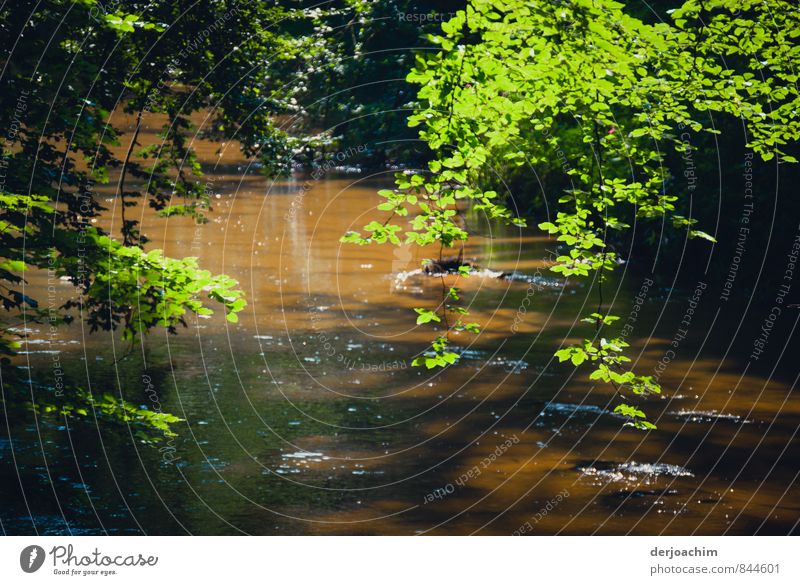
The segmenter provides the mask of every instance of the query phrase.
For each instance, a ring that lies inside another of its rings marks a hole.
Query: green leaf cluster
[[[418,85],[420,104],[409,120],[437,157],[428,165],[432,179],[398,182],[399,190],[419,189],[451,205],[463,200],[491,218],[517,223],[487,184],[500,184],[524,167],[546,168],[570,186],[560,193],[556,215],[537,225],[559,242],[560,252],[550,270],[565,277],[586,277],[596,273],[599,285],[621,260],[608,241],[626,232],[633,221],[665,221],[690,237],[715,242],[715,236],[696,228],[697,219],[679,214],[678,204],[686,192],[674,192],[665,152],[690,153],[689,133],[718,133],[710,124],[711,115],[722,114],[742,120],[749,138],[748,147],[767,161],[776,156],[782,162],[796,162],[784,150],[800,138],[800,97],[796,68],[800,54],[800,10],[788,0],[706,1],[687,0],[671,13],[671,21],[648,23],[632,15],[625,4],[611,0],[571,0],[560,2],[521,0],[472,0],[430,38],[441,50],[421,56],[407,80]],[[661,391],[656,381],[625,369],[624,340],[603,338],[601,331],[616,319],[599,311],[585,319],[595,327],[595,339],[557,351],[558,360],[578,365],[588,361],[596,365],[590,377],[642,397]],[[424,208],[419,216],[409,212],[420,245],[439,241],[446,246],[467,237],[460,226],[443,230],[443,211],[432,217]],[[624,404],[618,410],[636,429],[654,428],[641,410]]]

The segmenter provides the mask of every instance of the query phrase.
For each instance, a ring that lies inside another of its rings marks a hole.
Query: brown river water
[[[798,402],[791,400],[796,368],[785,355],[774,371],[752,372],[728,352],[731,318],[719,313],[720,283],[706,283],[684,340],[678,331],[695,292],[659,286],[622,266],[605,291],[615,313],[627,319],[631,356],[644,374],[659,369],[665,393],[642,404],[659,428],[647,434],[623,427],[612,411],[618,399],[608,387],[589,383],[587,370],[560,364],[551,356],[564,343],[592,333],[579,319],[595,309],[596,299],[587,281],[561,281],[545,269],[554,243],[531,231],[476,224],[464,254],[482,267],[514,274],[501,280],[486,272],[458,283],[474,320],[485,327],[480,335],[464,333],[454,339],[463,355],[455,366],[430,372],[409,366],[432,338],[428,326],[416,327],[414,307],[437,306],[442,282],[412,272],[426,254],[413,249],[339,244],[341,234],[383,216],[374,210],[377,189],[390,184],[392,173],[327,174],[321,181],[302,176],[274,182],[227,161],[209,175],[215,208],[206,226],[186,218],[159,219],[143,214],[143,231],[170,254],[199,256],[203,267],[238,278],[249,303],[236,325],[220,316],[194,319],[176,337],[156,330],[130,352],[114,333],[91,334],[76,323],[62,329],[57,343],[45,344],[35,328],[16,365],[31,369],[33,378],[51,378],[53,351],[75,382],[148,404],[148,386],[164,409],[182,416],[171,457],[133,440],[124,430],[46,419],[12,422],[0,438],[4,495],[3,529],[9,533],[218,534],[783,534],[797,530],[800,507],[798,481]],[[107,226],[120,219],[109,197]],[[35,293],[47,286],[41,274],[30,281]],[[59,282],[59,296],[70,295],[69,286]]]

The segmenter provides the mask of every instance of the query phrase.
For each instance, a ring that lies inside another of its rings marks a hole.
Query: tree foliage
[[[694,218],[680,214],[675,205],[684,194],[668,189],[671,168],[664,167],[666,151],[693,149],[683,138],[685,131],[715,133],[710,115],[726,115],[741,119],[747,129],[750,149],[766,160],[796,162],[785,150],[800,137],[796,65],[800,54],[800,9],[786,0],[690,0],[671,12],[670,22],[647,23],[631,15],[624,4],[608,0],[562,0],[555,2],[531,0],[472,0],[431,39],[441,51],[420,56],[408,79],[419,85],[420,107],[409,120],[436,155],[426,171],[398,178],[396,191],[380,193],[388,200],[378,208],[393,214],[384,222],[366,226],[366,234],[347,234],[345,241],[432,244],[451,247],[469,237],[458,217],[462,199],[492,219],[517,222],[496,191],[485,189],[521,167],[544,165],[565,175],[556,215],[538,226],[560,242],[560,252],[551,270],[566,277],[595,277],[600,295],[597,313],[587,317],[595,335],[556,353],[558,359],[579,366],[585,362],[594,366],[589,379],[612,383],[622,396],[644,396],[661,392],[657,381],[629,370],[624,340],[605,335],[614,318],[603,310],[602,283],[622,258],[610,243],[636,221],[664,221],[694,237],[714,241],[714,236],[699,229]],[[634,428],[654,428],[641,410],[623,401],[615,408]],[[408,222],[397,222],[398,216],[408,216]]]
[[[300,49],[295,52],[291,66],[295,73],[289,78],[281,96],[285,109],[292,114],[285,125],[291,133],[292,157],[295,164],[315,164],[339,152],[351,152],[345,164],[373,168],[382,168],[389,164],[405,165],[426,159],[428,152],[420,147],[414,131],[407,126],[407,118],[413,107],[415,87],[405,79],[414,62],[414,52],[434,49],[428,34],[437,31],[441,23],[464,4],[456,0],[439,0],[423,2],[414,0],[344,0],[340,2],[310,3],[310,7],[294,13],[291,32]],[[356,154],[348,149],[362,147]]]
[[[147,205],[164,215],[186,214],[202,221],[210,202],[193,144],[191,114],[204,110],[208,117],[199,136],[216,140],[237,140],[246,156],[277,157],[284,138],[271,121],[279,105],[270,79],[294,53],[295,43],[277,24],[287,18],[288,10],[276,5],[208,0],[196,1],[190,10],[175,2],[21,1],[0,6],[0,24],[6,56],[0,81],[0,127],[4,128],[0,158],[0,298],[4,311],[0,354],[12,355],[32,323],[60,324],[73,319],[77,308],[93,329],[121,329],[123,338],[131,340],[157,326],[175,332],[189,314],[210,315],[214,304],[222,307],[231,322],[246,304],[235,280],[200,269],[195,258],[174,259],[155,249],[144,250],[147,238],[125,211],[136,205]],[[48,307],[25,291],[26,276],[34,270],[48,271],[48,277],[66,279],[75,286],[76,297],[59,307]],[[106,233],[94,224],[105,208],[98,188],[109,184],[123,213],[119,234]],[[156,145],[141,144],[143,117],[161,113],[165,120]],[[133,416],[148,423],[163,422],[123,402],[106,414],[124,421]],[[72,391],[75,404],[58,406],[60,413],[84,410],[79,388]],[[5,370],[4,382],[12,381],[13,368]]]

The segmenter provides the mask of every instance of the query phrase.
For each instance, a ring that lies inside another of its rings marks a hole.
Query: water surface
[[[237,277],[250,303],[235,325],[220,316],[191,320],[177,337],[156,331],[131,350],[113,333],[90,334],[77,323],[63,329],[53,345],[35,328],[16,365],[30,369],[33,379],[48,380],[54,350],[74,381],[146,404],[149,383],[165,409],[186,419],[176,429],[174,461],[120,429],[47,419],[9,419],[0,441],[3,494],[2,527],[7,533],[246,534],[719,534],[786,533],[796,529],[798,517],[798,405],[790,400],[795,369],[782,360],[771,376],[744,373],[740,359],[724,353],[727,332],[709,325],[718,307],[719,283],[711,283],[689,333],[661,373],[664,395],[643,405],[659,429],[646,434],[623,428],[611,411],[618,400],[609,388],[589,384],[586,371],[557,364],[551,355],[560,345],[588,333],[581,320],[597,303],[588,283],[556,280],[545,271],[554,243],[529,232],[477,224],[464,254],[482,267],[515,275],[506,280],[488,274],[458,283],[474,320],[485,326],[482,335],[462,334],[456,338],[462,360],[445,371],[424,372],[409,363],[430,343],[430,329],[415,327],[413,308],[440,302],[441,281],[413,273],[427,252],[402,248],[341,245],[339,236],[383,215],[373,210],[376,190],[390,183],[392,173],[331,175],[317,182],[302,176],[274,182],[233,165],[211,176],[215,202],[210,224],[196,225],[188,218],[157,219],[145,212],[143,231],[170,254],[198,256],[205,268]],[[606,286],[605,297],[618,315],[635,317],[627,338],[639,370],[651,373],[669,349],[692,292],[647,286],[648,277],[621,267],[621,277]],[[70,295],[69,285],[60,283],[59,296]],[[47,286],[40,274],[31,286]],[[110,210],[106,224],[120,221]]]

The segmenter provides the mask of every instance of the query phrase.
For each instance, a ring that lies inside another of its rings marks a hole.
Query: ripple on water
[[[607,462],[593,462],[589,464],[579,464],[576,468],[583,476],[596,479],[603,483],[617,482],[630,483],[639,483],[643,481],[647,483],[654,481],[664,476],[673,478],[682,477],[695,477],[692,472],[681,466],[664,463],[641,463],[632,461],[623,463]]]
[[[668,413],[676,417],[684,419],[688,422],[713,422],[721,420],[741,424],[750,424],[754,422],[740,415],[721,413],[715,410],[704,411],[700,410],[681,410]]]
[[[459,354],[459,358],[463,360],[486,361],[478,366],[479,369],[489,366],[496,367],[502,367],[509,373],[519,374],[530,366],[526,360],[509,358],[504,356],[497,356],[487,360],[487,352],[475,349],[458,347],[451,347],[450,349]]]
[[[540,274],[531,275],[513,271],[514,272],[502,274],[504,279],[514,282],[521,282],[529,284],[535,284],[541,288],[549,288],[555,290],[561,289],[564,285],[564,281],[554,278],[538,275]]]
[[[632,490],[622,490],[615,492],[608,497],[611,499],[625,500],[632,499],[655,498],[661,498],[667,496],[675,496],[679,494],[679,490],[673,489],[662,490],[654,489],[646,490],[634,489]],[[657,502],[654,504],[659,504],[663,502]]]
[[[514,271],[508,272],[493,270],[486,268],[481,268],[470,271],[470,277],[475,277],[485,279],[494,279],[531,284],[535,284],[541,288],[549,288],[555,290],[562,288],[564,284],[564,281],[554,278],[543,276],[538,274],[532,275]],[[394,277],[394,285],[401,286],[411,279],[426,277],[431,277],[438,278],[440,274],[429,274],[421,269],[415,269],[411,270],[398,272]]]
[[[549,402],[543,408],[539,416],[545,416],[562,415],[566,417],[571,417],[583,415],[597,417],[601,415],[606,415],[617,418],[625,418],[613,412],[597,405]]]
[[[502,366],[508,373],[520,374],[523,370],[527,369],[529,365],[526,361],[519,359],[511,359],[501,356],[499,356],[486,363],[487,366]]]
[[[274,472],[280,475],[291,474],[297,474],[307,472],[319,467],[319,464],[330,459],[329,457],[320,452],[301,451],[290,453],[281,453],[282,462],[274,468]]]
[[[327,460],[330,458],[322,453],[318,452],[311,452],[299,451],[294,453],[282,454],[281,457],[285,459],[305,460],[319,462],[323,460]]]
[[[612,508],[618,508],[623,505],[627,510],[638,509],[645,513],[655,510],[657,514],[671,514],[675,515],[687,512],[687,508],[680,495],[679,489],[633,489],[622,489],[602,496],[601,501],[606,505]]]

